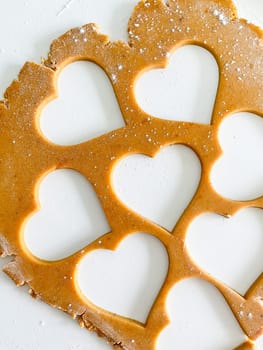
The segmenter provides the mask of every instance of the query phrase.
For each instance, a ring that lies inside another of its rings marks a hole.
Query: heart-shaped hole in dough
[[[62,169],[49,173],[44,179],[40,185],[39,192],[39,199],[41,208],[34,214],[29,219],[25,226],[24,239],[27,247],[34,255],[42,259],[49,260],[58,260],[66,257],[81,249],[100,236],[110,231],[107,220],[95,192],[89,182],[78,172],[71,170]]]
[[[211,180],[215,190],[223,196],[235,200],[249,200],[263,195],[263,151],[263,118],[251,113],[242,112],[231,115],[222,121],[219,131],[219,140],[224,152],[222,156],[217,162],[213,168],[211,174]]]
[[[214,214],[205,214],[201,215],[194,220],[189,227],[186,241],[186,245],[190,254],[199,266],[240,293],[244,295],[252,284],[263,271],[263,257],[262,253],[263,241],[263,210],[255,208],[246,208],[237,213],[236,215],[228,219],[224,217]]]
[[[78,270],[78,281],[81,291],[85,295],[95,304],[107,310],[129,318],[135,319],[144,323],[155,299],[166,277],[168,268],[168,257],[166,249],[158,239],[148,234],[142,233],[136,233],[128,236],[119,246],[116,251],[104,250],[102,249],[94,251],[85,256],[79,265]]]
[[[58,82],[59,97],[46,105],[42,112],[40,122],[40,127],[43,133],[48,139],[57,144],[64,145],[71,145],[78,144],[124,126],[125,124],[111,84],[108,78],[102,69],[97,65],[91,62],[78,61],[69,65],[61,72]]]
[[[194,350],[227,350],[232,349],[244,342],[245,337],[226,302],[216,288],[207,282],[197,279],[187,279],[174,286],[169,294],[167,301],[167,307],[171,320],[171,324],[162,331],[158,339],[157,346],[157,350],[166,350],[171,348],[171,343],[173,349]]]
[[[207,50],[196,45],[186,45],[176,50],[170,59],[168,67],[164,69],[156,69],[145,72],[137,80],[135,92],[137,102],[144,111],[159,118],[181,121],[186,121],[206,124],[210,124],[212,114],[218,86],[219,75],[219,71],[217,63],[213,55]]]
[[[124,158],[116,165],[112,175],[114,188],[119,198],[130,208],[171,231],[187,206],[191,200],[198,187],[201,174],[201,165],[199,159],[191,149],[182,145],[174,145],[165,147],[153,158],[137,154],[128,156]]]

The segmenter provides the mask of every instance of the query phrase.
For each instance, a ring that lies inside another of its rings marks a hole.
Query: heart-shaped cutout
[[[113,180],[114,188],[118,196],[131,208],[142,215],[157,223],[171,231],[187,206],[195,193],[199,183],[201,174],[201,165],[199,160],[195,153],[188,147],[181,145],[166,146],[153,158],[142,155],[131,155],[121,160],[116,166],[113,173]]]
[[[219,129],[219,140],[224,152],[222,156],[215,165],[211,173],[211,181],[216,191],[227,198],[235,200],[249,200],[263,195],[263,155],[262,151],[263,147],[263,119],[255,114],[242,112],[232,115],[225,119]]]
[[[74,145],[88,140],[124,126],[125,124],[116,99],[111,83],[102,69],[94,63],[80,61],[71,64],[65,68],[62,72],[58,82],[59,98],[52,101],[43,109],[40,121],[40,127],[43,133],[48,139],[57,144],[64,145]]]
[[[55,171],[46,176],[40,186],[39,195],[41,208],[30,218],[25,227],[24,235],[26,244],[29,250],[36,256],[42,259],[49,260],[57,260],[65,257],[81,249],[89,243],[110,230],[107,220],[95,192],[87,180],[79,172],[64,169]]]
[[[151,70],[144,73],[137,81],[135,92],[137,101],[141,108],[148,113],[157,117],[167,119],[200,123],[205,124],[210,124],[213,109],[218,86],[218,80],[219,72],[217,63],[213,55],[205,49],[195,45],[186,45],[176,50],[171,59],[167,68]]]
[[[168,257],[166,249],[158,239],[148,234],[138,233],[129,236],[122,242],[116,251],[102,250],[93,251],[86,256],[79,265],[78,274],[78,280],[81,291],[95,304],[109,311],[140,321],[144,323],[155,299],[165,279],[168,268]]]
[[[164,350],[171,349],[171,343],[173,349],[194,350],[228,350],[234,348],[245,341],[245,337],[221,294],[217,291],[215,287],[204,281],[196,279],[189,279],[181,282],[174,286],[169,295],[167,301],[167,307],[171,320],[171,324],[163,330],[158,339],[157,346],[157,350]]]
[[[263,271],[263,257],[262,253],[263,239],[263,213],[262,209],[250,208],[242,210],[230,219],[214,214],[204,214],[196,218],[191,224],[188,230],[186,245],[190,254],[199,266],[240,293],[244,295],[252,284]]]

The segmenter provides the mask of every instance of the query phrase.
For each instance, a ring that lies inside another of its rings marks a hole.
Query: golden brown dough
[[[4,100],[0,106],[1,139],[0,156],[1,181],[0,222],[0,251],[3,255],[12,255],[15,259],[4,267],[4,271],[19,285],[28,284],[32,295],[77,318],[80,324],[104,337],[119,349],[140,350],[153,350],[159,333],[169,322],[165,306],[167,294],[174,284],[185,278],[196,277],[209,281],[221,292],[246,335],[251,341],[262,335],[263,321],[263,308],[259,301],[263,296],[263,276],[259,277],[243,297],[199,268],[188,255],[184,243],[188,226],[197,215],[207,211],[225,215],[233,215],[243,207],[263,207],[263,197],[244,202],[227,200],[215,192],[209,180],[210,170],[221,154],[217,136],[219,124],[228,114],[238,111],[251,111],[263,116],[263,72],[262,65],[263,45],[261,30],[242,19],[238,19],[235,7],[231,0],[170,0],[165,4],[159,0],[144,0],[137,5],[129,23],[129,42],[110,42],[108,37],[99,33],[96,25],[91,24],[71,30],[54,41],[47,60],[40,65],[26,62],[17,79],[6,91]],[[145,324],[113,314],[94,305],[81,293],[76,281],[76,268],[83,255],[83,250],[59,261],[49,262],[38,259],[29,252],[23,241],[23,224],[38,208],[37,187],[41,179],[50,171],[62,168],[75,169],[85,176],[93,186],[104,210],[111,228],[110,232],[84,248],[84,255],[95,249],[115,249],[126,236],[134,232],[146,232],[160,239],[166,247],[170,261],[169,272]],[[183,144],[193,149],[200,158],[202,165],[202,175],[198,191],[171,233],[127,208],[115,195],[110,179],[112,169],[121,157],[134,153],[142,153],[153,157],[164,145]],[[39,129],[38,120],[43,106],[56,97],[58,75],[66,65],[77,60],[88,60],[96,63],[106,72],[113,86],[126,126],[114,131],[78,145],[64,147],[53,144],[44,138]],[[218,62],[220,79],[211,125],[162,120],[147,114],[138,107],[134,95],[134,84],[139,75],[146,70],[167,66],[169,53],[184,44],[194,44],[202,46],[211,52]],[[253,349],[253,343],[249,341],[237,349]],[[65,275],[73,277],[64,280]],[[145,136],[150,135],[151,143]],[[253,318],[247,316],[253,313]]]

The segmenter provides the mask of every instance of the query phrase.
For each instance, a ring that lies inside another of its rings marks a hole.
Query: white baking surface
[[[1,94],[16,76],[26,60],[40,62],[40,58],[46,56],[51,41],[69,29],[90,22],[98,23],[102,32],[109,34],[112,40],[127,39],[126,31],[127,21],[138,0],[109,0],[105,1],[83,0],[11,0],[0,2],[0,87]],[[80,286],[94,302],[113,311],[142,320],[146,318],[150,305],[160,286],[167,268],[167,256],[162,244],[145,233],[137,233],[124,240],[116,252],[100,251],[84,258],[79,271]],[[30,249],[39,256],[53,260],[70,254],[110,229],[93,190],[80,175],[72,171],[61,170],[47,175],[40,187],[39,196],[42,210],[31,218],[26,226],[25,237]],[[178,146],[173,148],[164,148],[158,156],[152,159],[135,156],[123,159],[114,170],[113,181],[116,191],[125,203],[163,226],[170,228],[178,215],[177,209],[163,212],[162,207],[170,206],[173,196],[177,197],[182,211],[197,185],[200,174],[200,165],[190,150],[184,151]],[[74,63],[65,69],[59,80],[60,99],[51,103],[44,109],[41,120],[42,130],[50,139],[62,144],[74,144],[120,126],[123,122],[110,85],[102,71],[92,63]],[[187,243],[188,248],[199,264],[241,292],[250,284],[250,270],[255,277],[263,268],[261,248],[263,244],[263,212],[258,209],[247,209],[230,219],[219,217],[214,214],[206,214],[195,220],[190,227]],[[27,293],[27,288],[18,288],[4,273],[0,273],[0,350],[106,350],[111,348],[105,341],[80,327],[66,315],[39,301],[33,300]],[[179,349],[184,350],[228,350],[238,345],[244,340],[244,336],[223,299],[213,286],[199,280],[187,280],[172,289],[167,301],[171,324],[159,335],[157,350]],[[196,118],[195,109],[199,112],[198,116],[208,123],[217,80],[215,65],[211,57],[204,74],[204,61],[208,56],[194,47],[187,47],[185,51],[175,53],[171,58],[169,75],[162,70],[145,74],[138,83],[136,93],[143,108],[159,116],[166,116],[171,119],[173,110],[187,118]],[[262,194],[262,145],[263,126],[260,118],[236,115],[226,120],[222,125],[220,138],[226,154],[213,170],[212,180],[218,191],[232,199],[245,199]],[[240,15],[263,27],[263,2],[259,0],[235,0]],[[231,255],[225,245],[227,235],[218,236],[222,231],[231,236],[227,243],[234,246],[238,235],[241,239],[238,249]],[[157,195],[156,186],[162,194],[159,207],[151,206]],[[182,195],[177,192],[182,185],[191,188]],[[172,78],[182,73],[182,85]],[[189,92],[191,97],[186,106],[183,102]],[[216,251],[220,251],[222,259],[214,259]],[[257,349],[263,349],[263,340],[259,340]],[[114,290],[114,285],[122,284],[124,288]],[[1,268],[9,259],[1,259],[0,264]],[[165,89],[165,93],[158,94],[158,88]],[[127,256],[134,256],[136,250],[136,259],[127,259]],[[105,277],[103,271],[113,268]],[[176,176],[171,177],[171,172],[176,169]],[[180,106],[176,100],[176,96],[180,96]],[[96,273],[104,278],[96,279]],[[156,105],[157,96],[162,96]],[[253,243],[250,234],[253,229]],[[211,240],[211,230],[215,238]],[[102,293],[106,289],[112,293]],[[190,81],[194,74],[195,82]],[[196,58],[194,67],[192,58]],[[250,167],[245,166],[249,160]],[[241,258],[241,268],[238,263]]]

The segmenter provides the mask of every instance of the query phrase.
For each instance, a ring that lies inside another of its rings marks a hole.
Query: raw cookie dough
[[[262,334],[263,322],[263,308],[259,301],[263,296],[263,274],[259,277],[243,297],[199,268],[187,253],[184,242],[188,226],[195,217],[207,211],[229,216],[246,207],[263,207],[263,197],[245,202],[227,200],[215,192],[209,180],[210,170],[221,154],[217,134],[220,123],[227,115],[236,111],[252,111],[262,116],[263,108],[262,30],[237,17],[236,10],[231,0],[170,0],[165,4],[159,0],[144,0],[137,5],[129,23],[129,42],[110,42],[107,36],[100,34],[94,23],[71,30],[53,42],[48,59],[41,64],[26,63],[22,69],[17,80],[6,90],[5,97],[0,106],[1,121],[0,156],[1,179],[0,188],[1,193],[0,250],[3,256],[11,254],[14,258],[3,270],[19,285],[28,284],[32,296],[37,297],[77,319],[82,327],[95,331],[117,348],[133,350],[153,350],[159,333],[169,322],[165,304],[168,292],[174,284],[185,278],[196,277],[209,281],[221,292],[249,340],[237,349],[242,350],[253,348],[253,341]],[[160,239],[166,247],[170,261],[168,274],[145,324],[113,314],[94,305],[81,293],[76,280],[77,265],[86,254],[96,249],[116,249],[121,240],[133,232],[146,232]],[[64,168],[74,169],[84,175],[94,188],[107,217],[111,231],[73,255],[59,261],[49,262],[38,259],[29,252],[23,240],[23,223],[38,209],[37,188],[40,181],[48,172]],[[164,145],[183,144],[193,149],[200,158],[202,165],[202,175],[198,191],[171,233],[129,209],[117,198],[110,181],[112,169],[119,159],[130,154],[141,153],[154,157]],[[96,63],[106,72],[113,86],[126,126],[81,144],[67,147],[55,145],[44,138],[39,129],[38,120],[43,106],[56,97],[58,75],[67,64],[78,60],[88,60]],[[210,51],[218,61],[220,80],[211,125],[162,120],[147,114],[138,107],[134,95],[134,84],[139,75],[146,70],[166,66],[173,50],[185,44],[199,45]],[[73,278],[63,279],[65,275]]]

